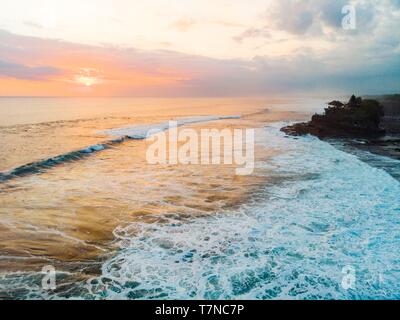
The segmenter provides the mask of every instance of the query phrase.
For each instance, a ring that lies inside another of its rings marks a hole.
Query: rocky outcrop
[[[305,123],[300,123],[283,128],[282,131],[290,135],[302,135],[309,134],[317,136],[321,138],[338,137],[356,137],[379,136],[384,135],[385,131],[380,126],[381,119],[384,115],[383,109],[381,105],[378,101],[370,99],[364,100],[360,97],[356,97],[353,95],[348,103],[343,103],[339,101],[334,101],[330,102],[323,115],[315,114],[309,122]]]
[[[390,117],[400,117],[400,94],[396,94],[392,95],[388,95],[379,97],[375,100],[378,100],[384,108],[385,116]]]

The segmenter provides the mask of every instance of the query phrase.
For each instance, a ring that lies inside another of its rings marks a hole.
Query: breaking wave
[[[5,172],[0,172],[0,182],[4,182],[19,177],[40,173],[53,167],[65,163],[75,161],[88,157],[90,155],[115,146],[129,140],[145,140],[149,133],[154,133],[157,131],[164,131],[169,129],[169,122],[168,122],[151,125],[145,125],[133,126],[122,128],[118,128],[100,132],[99,133],[112,136],[118,136],[119,138],[107,141],[106,142],[90,146],[85,148],[42,160],[23,165]],[[200,116],[196,117],[183,118],[176,120],[177,126],[227,119],[239,118],[239,116]]]
[[[152,125],[131,126],[103,131],[99,132],[102,134],[117,136],[126,136],[132,139],[145,139],[149,132],[164,131],[168,130],[170,126],[170,122],[165,122]],[[213,121],[228,119],[237,119],[241,116],[199,116],[195,117],[188,117],[175,120],[178,127],[191,124],[208,122]]]
[[[280,132],[278,124],[267,128],[266,147],[282,146],[289,151],[274,158],[271,163],[258,165],[270,166],[275,183],[260,189],[255,201],[248,203],[235,212],[222,212],[216,216],[195,219],[187,221],[177,217],[154,223],[136,223],[114,230],[120,245],[120,252],[102,266],[102,276],[93,279],[87,284],[93,298],[156,299],[400,299],[400,256],[398,250],[400,243],[400,183],[383,170],[371,167],[353,155],[345,153],[320,140],[310,137],[295,139],[286,137]],[[342,285],[346,275],[343,270],[347,265],[355,270],[354,279],[350,289],[346,290]]]
[[[134,223],[116,228],[114,232],[120,250],[101,266],[101,275],[77,285],[66,294],[50,295],[33,286],[39,280],[25,275],[7,276],[8,286],[14,288],[34,288],[19,296],[32,298],[139,299],[400,299],[400,198],[400,182],[381,169],[370,166],[353,155],[341,151],[324,142],[312,137],[288,138],[278,130],[284,124],[275,124],[265,128],[264,145],[268,148],[279,148],[285,151],[269,161],[256,164],[270,169],[270,183],[261,187],[250,201],[233,211],[229,209],[212,216],[194,218],[178,216],[156,216],[153,223]],[[345,278],[344,267],[351,267],[355,273],[348,289],[341,285]]]

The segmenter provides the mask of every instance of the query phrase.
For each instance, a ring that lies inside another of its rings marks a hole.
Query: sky
[[[212,1],[194,0],[34,0],[13,0],[0,3],[0,96],[141,96],[166,97],[254,96],[292,94],[379,94],[400,92],[400,0],[216,0]]]

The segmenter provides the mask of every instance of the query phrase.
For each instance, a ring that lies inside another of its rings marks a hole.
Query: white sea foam
[[[278,131],[278,124],[266,129],[267,136],[264,143],[268,147],[284,146],[288,151],[274,159],[268,165],[274,167],[275,184],[260,190],[253,203],[249,203],[236,212],[225,212],[215,216],[187,221],[172,219],[165,223],[136,223],[124,228],[116,228],[115,235],[120,241],[121,251],[102,266],[102,277],[90,280],[88,287],[95,298],[124,298],[243,299],[287,298],[291,299],[400,298],[400,255],[398,251],[400,244],[400,183],[384,171],[371,167],[354,156],[340,151],[326,143],[314,138],[287,139]],[[346,290],[341,286],[343,267],[350,265],[356,269],[354,288]]]
[[[136,223],[114,230],[121,250],[102,265],[102,275],[92,279],[84,286],[75,290],[77,298],[105,298],[148,299],[152,298],[215,299],[283,299],[355,299],[400,298],[400,235],[400,183],[384,171],[370,166],[356,157],[338,150],[330,145],[315,138],[307,137],[297,139],[285,138],[278,128],[284,124],[276,124],[265,129],[265,136],[261,136],[266,147],[284,149],[283,153],[267,163],[257,164],[271,168],[272,182],[258,191],[253,200],[233,212],[225,212],[209,217],[189,219],[165,218],[163,222],[149,223]],[[5,287],[19,287],[26,291],[26,297],[52,298],[33,285],[41,279],[33,275],[16,274],[0,280]],[[346,290],[341,285],[344,276],[342,272],[344,266],[351,266],[356,270],[353,288]],[[67,296],[75,296],[73,291]]]
[[[121,128],[117,128],[99,132],[101,134],[123,137],[121,136],[127,136],[133,139],[145,139],[150,131],[164,131],[169,129],[169,122],[165,122],[149,125],[144,125],[130,126]],[[239,116],[199,116],[195,117],[190,117],[182,118],[175,120],[178,126],[214,121],[228,119],[236,119],[241,117]]]

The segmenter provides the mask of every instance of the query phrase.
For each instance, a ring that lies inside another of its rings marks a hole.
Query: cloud
[[[181,19],[174,21],[171,25],[172,28],[180,32],[186,32],[195,26],[196,22],[192,19],[186,18],[181,18]]]
[[[25,21],[22,23],[26,26],[39,29],[43,29],[43,26],[40,24],[36,23],[32,21]]]
[[[221,19],[212,19],[208,22],[211,23],[225,27],[232,28],[243,27],[243,24],[237,22],[229,21]]]
[[[384,4],[375,0],[313,0],[281,0],[277,1],[273,1],[262,15],[263,19],[263,27],[251,27],[246,29],[240,34],[233,38],[239,42],[246,38],[262,37],[269,38],[272,32],[284,32],[297,37],[331,38],[336,35],[344,36],[346,32],[342,27],[342,21],[345,16],[342,10],[346,5],[351,5],[355,8],[356,14],[356,30],[352,31],[352,34],[362,34],[373,31],[377,24],[377,15],[382,13],[383,9],[387,13],[391,6],[397,7],[399,0],[392,0],[392,2]]]
[[[313,24],[315,15],[315,11],[314,6],[307,0],[301,0],[296,1],[290,0],[282,0],[278,1],[274,1],[270,7],[267,11],[265,15],[266,19],[275,27],[293,34],[303,34],[307,32]]]
[[[321,22],[331,27],[336,28],[342,28],[342,20],[344,16],[342,13],[342,8],[349,4],[348,0],[336,0],[334,1],[322,1],[320,5],[316,9],[316,14],[318,14]]]
[[[97,46],[77,44],[55,40],[21,36],[0,30],[0,74],[4,77],[31,81],[44,80],[40,84],[40,94],[45,96],[52,83],[57,82],[57,94],[81,94],[82,85],[89,85],[92,95],[133,96],[168,96],[172,97],[193,96],[241,96],[291,93],[296,92],[323,91],[333,94],[340,93],[386,93],[395,92],[400,86],[399,33],[388,32],[398,23],[394,19],[376,29],[385,36],[376,35],[380,41],[367,36],[360,41],[350,42],[338,39],[334,49],[321,52],[305,47],[291,54],[273,57],[260,55],[250,60],[238,59],[217,59],[165,50],[142,50],[109,46]],[[12,91],[5,83],[0,84],[2,94],[14,93],[20,95],[26,94],[23,86],[18,86],[18,92]],[[246,34],[250,36],[259,36],[258,30]]]
[[[400,9],[400,0],[390,0],[392,6],[397,9]]]
[[[20,64],[6,62],[0,60],[0,77],[4,77],[18,79],[39,81],[43,81],[51,77],[61,74],[62,70],[58,69],[58,68],[46,66],[32,67]]]
[[[238,42],[241,42],[246,39],[251,38],[266,38],[270,37],[270,33],[267,29],[263,28],[256,28],[252,27],[254,28],[249,28],[244,31],[240,34],[236,36],[233,37],[234,40]]]

